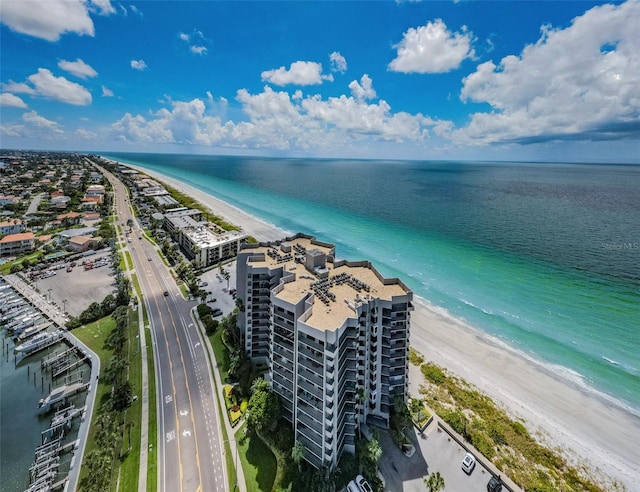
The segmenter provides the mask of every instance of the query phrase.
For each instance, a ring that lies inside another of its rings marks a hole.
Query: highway
[[[127,222],[131,219],[134,224],[127,243],[134,265],[134,271],[140,284],[147,312],[152,338],[155,366],[158,424],[158,444],[152,443],[158,449],[158,490],[170,492],[179,491],[228,491],[217,402],[210,365],[199,331],[189,313],[196,303],[184,299],[154,245],[144,238],[143,232],[132,214],[126,188],[117,178],[102,168],[98,168],[107,176],[115,191],[115,207],[118,223],[125,225],[124,229],[128,231]]]

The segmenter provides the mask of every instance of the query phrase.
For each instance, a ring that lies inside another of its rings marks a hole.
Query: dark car
[[[168,291],[164,291],[164,296],[169,296],[169,292]]]
[[[498,475],[499,476],[493,475],[487,485],[487,491],[490,492],[501,492],[503,487],[502,486],[502,481],[500,476]]]
[[[223,314],[222,310],[218,308],[214,308],[211,313],[213,317],[221,316]]]

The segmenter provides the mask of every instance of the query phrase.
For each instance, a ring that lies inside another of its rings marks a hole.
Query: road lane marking
[[[166,434],[166,442],[168,442],[172,441],[176,437],[174,429]]]

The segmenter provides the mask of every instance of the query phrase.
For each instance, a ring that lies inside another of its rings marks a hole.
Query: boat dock
[[[44,357],[41,361],[41,366],[43,369],[72,354],[76,349],[75,347],[71,347],[59,353],[56,352],[48,356]]]
[[[84,407],[80,409],[75,408],[75,404],[60,410],[55,413],[49,428],[42,432],[42,440],[43,444],[54,440],[58,437],[62,437],[66,431],[70,429],[74,418],[80,415],[85,411]]]
[[[46,398],[40,400],[38,412],[40,414],[45,414],[59,406],[66,404],[69,398],[80,392],[87,390],[90,383],[76,382],[74,383],[68,384],[54,389]]]
[[[66,476],[54,483],[58,475],[58,469],[60,465],[60,456],[77,448],[79,441],[75,440],[63,445],[65,433],[72,427],[72,422],[75,417],[85,414],[86,407],[79,409],[72,405],[56,412],[52,419],[50,428],[42,432],[42,445],[36,449],[34,461],[29,470],[29,485],[25,492],[48,491],[62,489],[68,480]]]
[[[74,346],[62,352],[53,354],[41,360],[41,366],[43,370],[49,369],[53,379],[57,378],[71,370],[78,367],[88,359],[84,354],[80,354]]]

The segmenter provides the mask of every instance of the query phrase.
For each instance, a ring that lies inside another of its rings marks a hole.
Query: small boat
[[[56,330],[51,332],[45,332],[39,333],[29,340],[19,345],[14,348],[14,352],[24,354],[28,354],[37,350],[53,342],[61,337],[61,330]]]
[[[39,413],[41,414],[49,412],[57,405],[63,404],[68,398],[88,388],[88,383],[77,382],[71,384],[62,386],[54,389],[47,397],[39,401]]]

